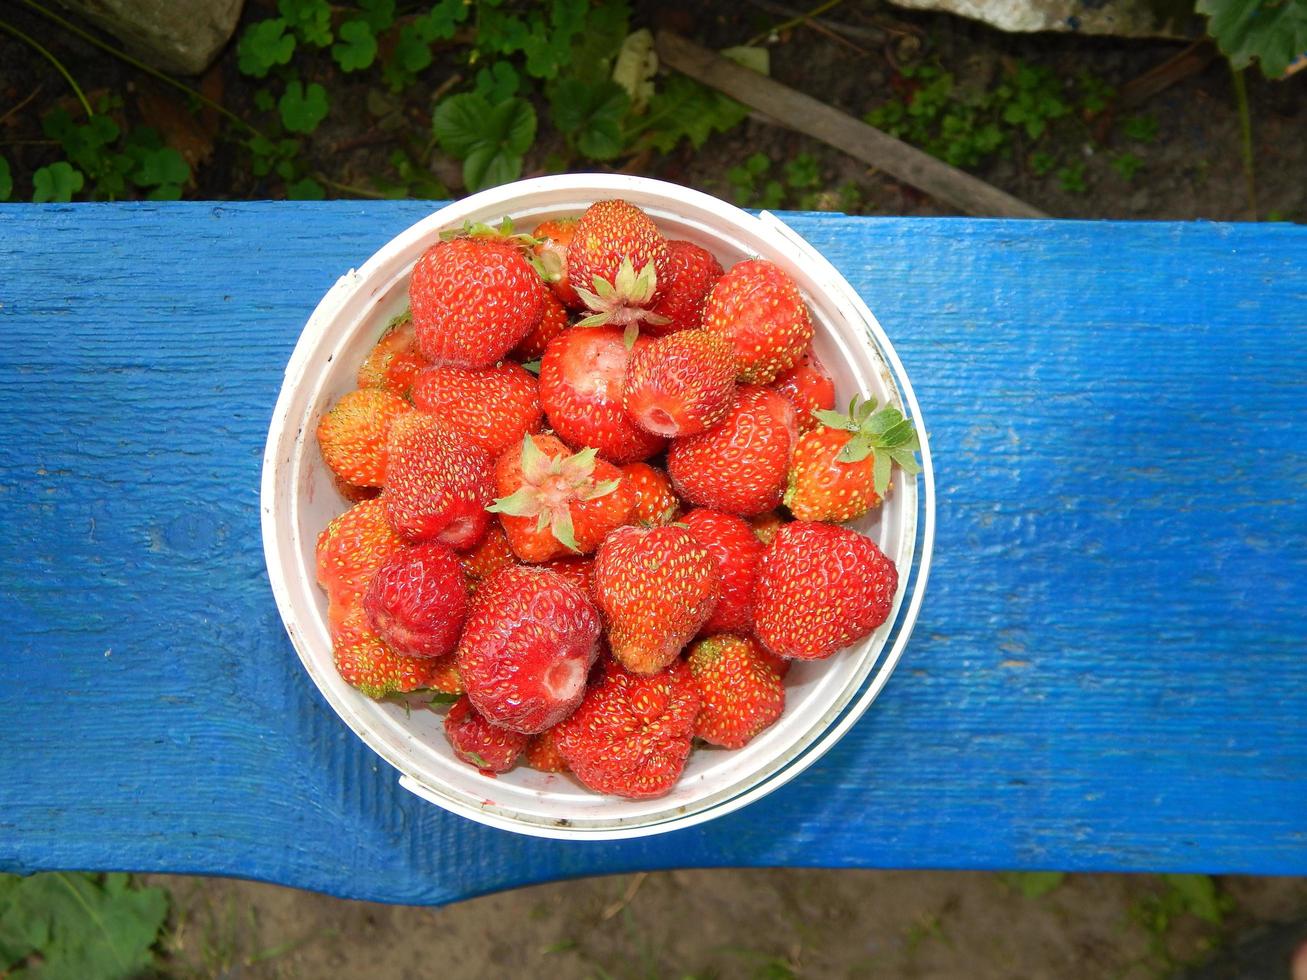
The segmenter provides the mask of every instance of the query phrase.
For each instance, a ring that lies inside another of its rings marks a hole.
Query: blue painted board
[[[936,456],[940,502],[937,560],[921,620],[900,668],[872,709],[833,752],[792,784],[742,812],[672,836],[614,844],[545,842],[479,827],[411,797],[320,700],[285,638],[263,569],[257,502],[262,446],[284,366],[307,314],[339,274],[433,208],[423,203],[0,206],[0,663],[0,869],[105,868],[240,875],[365,899],[434,903],[557,877],[664,867],[784,865],[1307,873],[1307,437],[1307,229],[1292,226],[881,219],[796,214],[787,219],[845,273],[888,329],[918,389]]]

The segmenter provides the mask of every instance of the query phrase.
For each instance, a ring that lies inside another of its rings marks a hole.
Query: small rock
[[[1203,28],[1200,19],[1194,15],[1172,20],[1161,15],[1155,0],[892,0],[896,5],[911,9],[945,11],[981,21],[1010,32],[1061,31],[1129,37],[1161,37],[1190,39],[1201,36]]]
[[[244,0],[59,0],[61,5],[86,18],[117,38],[133,53],[160,70],[189,75],[198,75],[209,66],[232,36],[240,16]]]

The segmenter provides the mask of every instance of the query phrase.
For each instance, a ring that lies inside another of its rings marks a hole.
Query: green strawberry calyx
[[[661,324],[669,322],[669,318],[655,313],[648,308],[657,293],[658,281],[654,263],[650,260],[637,274],[629,257],[622,260],[615,281],[611,282],[597,275],[593,277],[594,291],[578,287],[576,293],[593,313],[577,322],[578,328],[609,324],[626,326],[624,339],[629,350],[637,337],[640,323]]]
[[[874,453],[873,470],[873,487],[877,495],[883,497],[889,485],[892,466],[896,462],[907,474],[915,474],[921,471],[914,453],[920,449],[919,437],[911,420],[905,418],[898,409],[888,405],[880,407],[874,396],[864,401],[855,395],[846,414],[830,410],[812,410],[812,415],[826,427],[849,432],[853,435],[836,457],[836,463],[858,463]]]
[[[461,227],[442,231],[440,236],[442,240],[447,241],[457,238],[478,237],[500,239],[524,247],[531,247],[539,244],[539,240],[528,234],[515,231],[511,217],[505,216],[497,226],[482,222],[466,221]]]
[[[542,452],[529,434],[524,437],[521,456],[522,486],[508,496],[496,499],[486,508],[490,512],[537,519],[536,530],[541,532],[548,526],[555,539],[574,552],[581,553],[576,539],[571,510],[572,502],[593,500],[614,492],[620,484],[620,478],[599,482],[593,478],[597,449],[588,448],[570,456],[561,452],[551,457]]]

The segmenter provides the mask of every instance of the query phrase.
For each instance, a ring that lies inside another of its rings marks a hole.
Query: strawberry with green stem
[[[659,298],[671,270],[667,242],[646,213],[623,200],[606,200],[593,203],[577,221],[567,252],[566,265],[570,284],[591,312],[577,326],[609,324],[625,327],[628,346],[633,342],[641,322],[665,323],[666,319],[650,309]]]

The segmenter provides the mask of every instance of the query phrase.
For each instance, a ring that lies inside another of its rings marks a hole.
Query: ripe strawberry
[[[639,337],[631,350],[625,345],[620,329],[607,328],[569,329],[549,344],[542,360],[539,382],[539,397],[550,424],[561,438],[575,448],[594,447],[603,458],[619,465],[653,456],[665,448],[666,440],[639,427],[627,415],[622,403],[628,362],[632,355],[653,341]]]
[[[627,412],[643,429],[664,437],[684,437],[702,432],[718,424],[725,418],[736,398],[734,359],[728,344],[719,337],[699,330],[686,330],[655,340],[632,352],[625,376],[623,404]]]
[[[664,471],[643,462],[629,463],[621,469],[634,495],[635,503],[632,518],[637,523],[649,525],[659,525],[671,523],[679,512],[680,502],[673,492],[670,480]]]
[[[589,598],[593,598],[592,583],[593,557],[588,556],[576,556],[572,557],[554,558],[542,563],[538,567],[552,571],[558,574],[568,581]]]
[[[703,312],[708,293],[724,273],[722,266],[710,252],[688,241],[668,240],[668,280],[653,308],[654,313],[667,319],[667,323],[645,322],[640,329],[652,336],[660,337],[682,330],[697,329],[702,326]]]
[[[544,277],[557,299],[571,309],[579,309],[584,305],[572,285],[568,275],[567,252],[574,235],[577,223],[574,217],[541,222],[532,233],[537,242],[533,249]]]
[[[394,420],[412,409],[402,398],[380,389],[357,389],[346,393],[320,420],[315,434],[324,460],[332,471],[346,483],[358,486],[380,486],[384,481],[387,458],[387,442]]]
[[[429,662],[431,665],[424,685],[426,689],[444,694],[460,695],[465,693],[455,654],[452,653]]]
[[[536,326],[512,351],[510,356],[515,360],[524,362],[536,360],[541,357],[551,341],[569,327],[570,321],[566,308],[553,292],[546,291],[544,313]]]
[[[408,397],[414,379],[428,364],[419,351],[410,313],[406,312],[393,320],[359,368],[356,380],[358,388],[380,388],[402,398]]]
[[[897,588],[896,567],[871,540],[845,527],[819,522],[795,521],[783,526],[763,556],[760,567],[755,604],[755,635],[773,654],[799,659],[823,659],[870,634],[888,618]]]
[[[542,419],[535,378],[518,364],[504,363],[489,368],[469,369],[441,366],[429,368],[418,376],[412,387],[413,406],[433,417],[443,426],[454,431],[495,458],[506,449],[519,443],[526,433],[539,431]]]
[[[458,667],[472,704],[482,716],[498,726],[532,735],[553,726],[574,710],[584,695],[588,671],[599,653],[600,618],[587,595],[557,573],[540,568],[513,566],[501,570],[480,588],[471,605],[457,653]]]
[[[439,540],[462,552],[471,549],[482,539],[492,519],[484,508],[491,502],[493,486],[491,457],[440,425],[434,418],[414,411],[397,421],[392,430],[385,491],[380,499],[384,501],[388,518],[399,533],[413,542]]]
[[[753,623],[754,592],[759,564],[764,548],[748,523],[739,517],[704,508],[695,508],[681,517],[678,521],[685,525],[692,537],[709,552],[717,566],[721,584],[719,600],[711,615],[701,629],[701,634],[724,633],[744,634],[751,631]]]
[[[713,557],[682,527],[670,525],[650,528],[626,526],[612,532],[598,549],[592,574],[596,601],[608,624],[608,637],[614,657],[630,670],[643,674],[657,673],[673,661],[712,613],[720,591],[720,579]]]
[[[879,504],[888,490],[894,461],[912,475],[920,470],[912,453],[920,446],[912,425],[897,409],[887,406],[877,411],[875,398],[860,406],[855,396],[847,415],[829,410],[814,413],[822,425],[801,437],[796,448],[783,501],[797,519],[841,522],[857,519]]]
[[[787,523],[778,511],[769,511],[749,518],[749,522],[756,537],[765,546],[771,543],[780,527]]]
[[[501,568],[517,563],[517,558],[510,546],[506,535],[501,525],[497,522],[492,522],[481,542],[464,555],[460,559],[470,595],[475,593],[482,582],[489,578]]]
[[[562,773],[567,771],[567,764],[556,746],[556,729],[552,728],[531,737],[525,750],[525,762],[531,769],[546,773]]]
[[[679,778],[690,752],[695,719],[700,709],[700,698],[687,666],[678,660],[668,670],[649,676],[635,675],[608,658],[579,707],[555,729],[555,744],[570,770],[583,785],[595,791],[635,799],[652,798],[668,794]]]
[[[760,644],[755,644],[755,650],[758,656],[771,667],[778,677],[783,681],[788,673],[793,662],[791,659],[775,655]]]
[[[408,657],[433,658],[451,654],[457,645],[467,611],[467,589],[458,557],[443,544],[432,542],[412,548],[392,557],[373,574],[362,599],[370,627],[396,652]]]
[[[810,346],[796,365],[778,376],[771,386],[789,399],[796,409],[799,432],[804,433],[816,427],[819,423],[813,412],[823,410],[832,410],[835,406],[836,393],[833,379]]]
[[[385,506],[380,497],[355,504],[331,521],[318,537],[316,548],[316,576],[333,606],[338,605],[345,609],[358,605],[370,578],[377,568],[406,547],[406,542],[392,527],[386,517]]]
[[[635,499],[617,467],[596,458],[593,448],[569,456],[567,447],[553,435],[525,436],[520,450],[508,449],[496,463],[494,477],[499,496],[488,509],[498,514],[514,553],[526,562],[542,562],[554,557],[593,552],[612,529],[628,521]]]
[[[355,605],[346,612],[332,636],[333,655],[336,666],[342,678],[370,698],[378,699],[390,694],[405,693],[428,687],[435,672],[444,665],[443,659],[424,659],[402,656],[390,648],[368,625],[366,614],[361,606]]]
[[[728,634],[712,636],[699,641],[690,650],[687,663],[703,704],[696,718],[695,735],[707,742],[730,749],[740,748],[777,720],[784,711],[785,695],[780,678],[768,663],[768,655],[750,638]]]
[[[580,322],[586,326],[609,323],[636,328],[641,321],[662,320],[649,309],[657,300],[670,271],[668,245],[650,218],[640,209],[620,200],[607,200],[593,203],[577,221],[567,254],[567,271],[570,283],[592,314]]]
[[[511,770],[526,747],[528,736],[500,728],[490,723],[475,711],[468,696],[462,696],[451,707],[445,718],[444,730],[456,757],[480,769],[483,774],[491,775]]]
[[[512,242],[485,236],[474,236],[439,242],[422,255],[415,265],[410,282],[410,303],[419,349],[429,362],[467,368],[488,367],[503,357],[535,327],[544,311],[544,290],[539,277]]]
[[[704,329],[721,336],[733,345],[739,380],[751,384],[766,384],[796,364],[813,339],[814,329],[806,306],[793,280],[777,266],[765,260],[756,259],[736,263],[714,286],[707,300],[704,313]]]
[[[772,509],[781,502],[796,435],[793,406],[780,394],[760,386],[741,387],[735,406],[722,424],[706,432],[674,441],[667,452],[668,471],[679,496],[695,504],[747,517]]]

